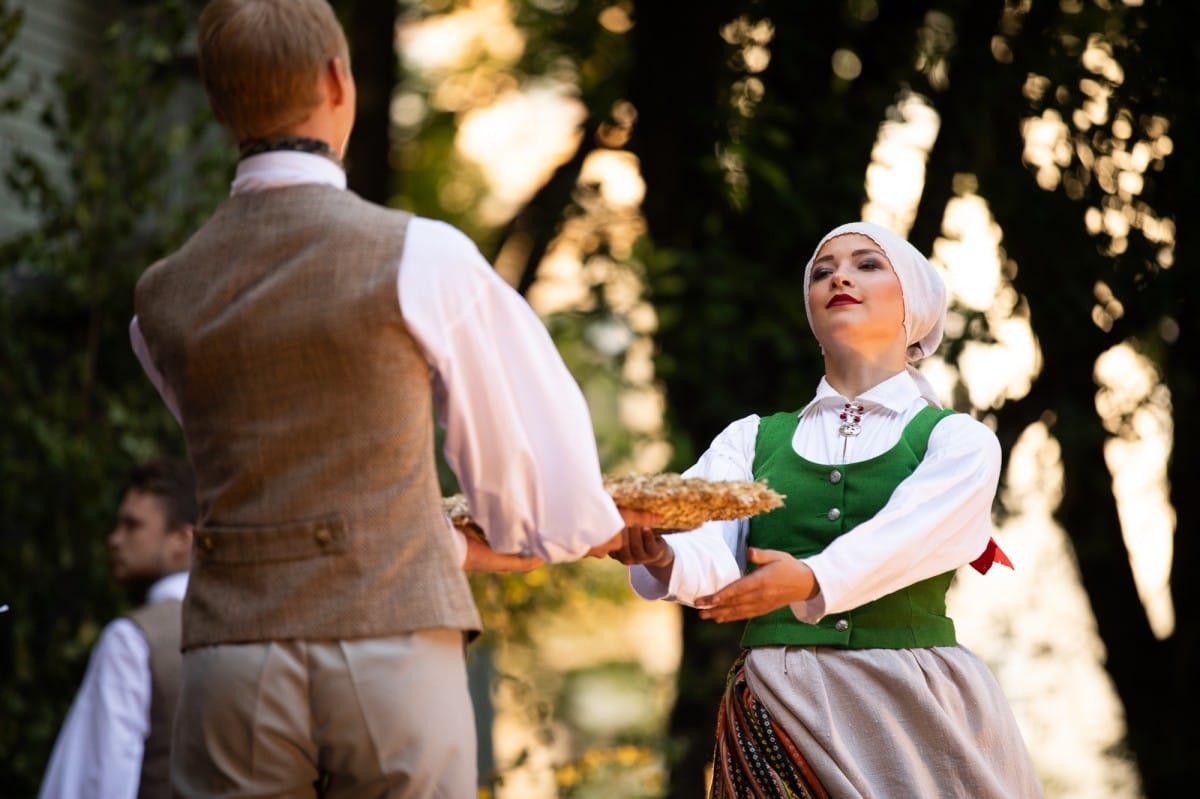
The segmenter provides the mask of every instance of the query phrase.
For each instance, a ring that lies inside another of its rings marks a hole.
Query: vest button
[[[845,619],[839,619],[835,624],[835,629],[840,632],[846,632],[849,628],[849,622]]]
[[[831,521],[836,521],[840,518],[841,514],[841,510],[835,507],[830,509],[827,513],[827,518]]]
[[[205,551],[210,552],[215,549],[215,541],[212,536],[207,534],[200,537],[200,545]]]
[[[317,527],[314,531],[314,539],[319,546],[323,548],[329,545],[332,540],[332,535],[330,531],[327,527],[321,526],[323,527]]]
[[[832,484],[836,484],[840,482],[842,478],[842,474],[840,471],[835,469],[829,475],[829,480]]]

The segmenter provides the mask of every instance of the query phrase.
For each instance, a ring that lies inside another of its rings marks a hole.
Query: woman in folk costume
[[[742,654],[733,665],[718,716],[712,797],[954,797],[1019,799],[1044,796],[1027,749],[1003,691],[981,659],[958,643],[944,601],[956,569],[969,563],[982,573],[995,562],[1011,565],[992,539],[991,511],[1002,461],[994,432],[967,414],[942,409],[930,385],[911,364],[941,343],[947,297],[938,271],[909,242],[877,224],[843,224],[822,238],[804,272],[806,312],[823,351],[826,371],[812,400],[799,411],[747,416],[727,426],[685,476],[719,480],[763,480],[788,498],[784,507],[749,519],[713,522],[666,539],[648,529],[632,535],[612,557],[631,566],[631,586],[645,599],[669,599],[700,609],[701,617],[719,622],[746,621]]]

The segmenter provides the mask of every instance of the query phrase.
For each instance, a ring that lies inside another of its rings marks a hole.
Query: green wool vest
[[[800,559],[823,551],[831,542],[881,510],[899,483],[913,472],[925,455],[930,434],[937,422],[954,411],[928,407],[917,414],[905,428],[899,442],[889,450],[867,461],[833,466],[814,463],[795,454],[791,442],[800,417],[798,413],[779,413],[761,419],[758,431],[753,475],[789,498],[785,506],[750,520],[749,546],[784,551]],[[848,648],[905,648],[955,645],[956,639],[953,621],[946,615],[945,596],[955,573],[951,571],[924,580],[853,609],[828,615],[816,625],[798,621],[788,605],[748,621],[741,641],[744,647],[775,645],[815,645]]]

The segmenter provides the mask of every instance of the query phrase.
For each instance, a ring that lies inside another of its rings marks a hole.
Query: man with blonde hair
[[[307,796],[352,797],[466,797],[476,795],[475,737],[463,646],[481,625],[463,569],[510,569],[604,555],[622,543],[624,516],[604,489],[587,404],[545,329],[523,298],[504,283],[463,233],[444,223],[375,205],[348,191],[341,162],[354,121],[356,96],[345,35],[326,0],[211,0],[199,19],[199,61],[212,110],[238,143],[240,157],[230,197],[182,248],[150,267],[138,282],[131,340],[145,370],[180,423],[196,473],[201,510],[191,582],[184,605],[183,675],[172,763],[173,786],[180,797]],[[434,417],[446,430],[444,453],[491,548],[454,532],[443,512],[434,456]]]

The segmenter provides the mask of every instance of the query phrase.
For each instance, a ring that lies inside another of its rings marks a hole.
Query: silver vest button
[[[834,469],[829,475],[829,480],[832,484],[836,484],[840,482],[842,478],[842,473],[838,470]]]
[[[839,519],[841,515],[840,509],[836,508],[831,508],[827,513],[827,518],[831,521],[835,521]]]
[[[839,619],[835,624],[835,629],[840,632],[844,632],[848,630],[849,624],[847,620],[843,619]]]

